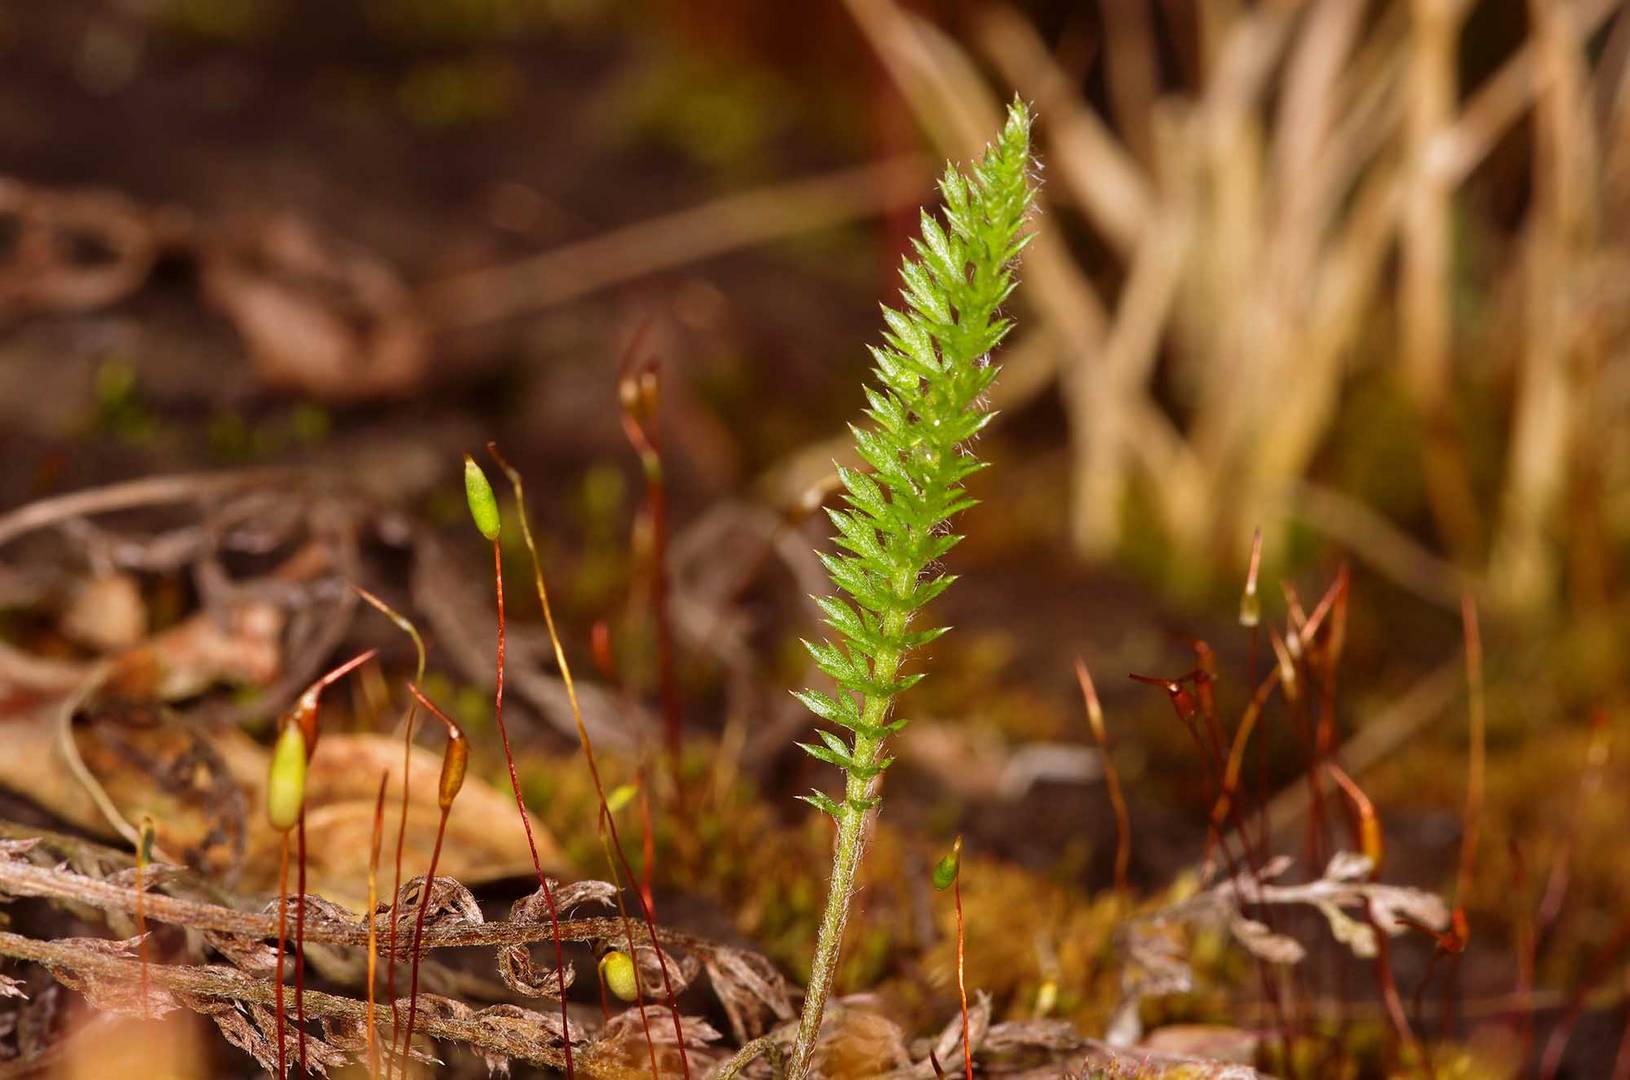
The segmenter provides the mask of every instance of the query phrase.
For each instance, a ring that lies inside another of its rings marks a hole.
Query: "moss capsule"
[[[635,974],[634,962],[628,953],[620,950],[613,950],[606,953],[599,962],[600,977],[604,985],[619,999],[626,1002],[631,1002],[637,999],[639,991]]]
[[[266,805],[268,819],[275,829],[285,832],[294,826],[302,810],[307,769],[306,740],[299,723],[288,723],[281,730],[274,748],[267,784]]]
[[[960,865],[960,856],[962,845],[962,839],[960,835],[955,841],[950,852],[943,857],[935,866],[932,877],[934,886],[937,890],[943,891],[951,886],[958,877]]]
[[[438,804],[443,811],[448,810],[461,787],[466,774],[468,754],[467,740],[461,735],[451,735],[447,744],[443,759],[438,788]]]
[[[500,533],[501,519],[495,494],[482,469],[469,455],[465,455],[465,485],[467,500],[471,515],[478,530],[489,541],[496,541]]]

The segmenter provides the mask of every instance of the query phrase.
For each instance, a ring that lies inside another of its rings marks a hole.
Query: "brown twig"
[[[563,1067],[564,1055],[522,1032],[533,1026],[505,1017],[476,1017],[426,1017],[423,1031],[435,1038],[462,1043],[477,1049],[554,1068]],[[65,941],[43,941],[0,930],[0,955],[107,980],[133,981],[137,975],[137,963]],[[206,998],[232,1000],[264,1005],[273,1004],[278,992],[264,981],[220,965],[197,966],[158,964],[152,972],[154,982],[166,989]],[[312,1016],[362,1023],[368,1014],[364,1001],[313,991],[307,1006]]]
[[[140,895],[135,889],[67,870],[38,866],[12,859],[0,859],[0,894],[82,904],[100,910],[134,913]],[[256,939],[273,938],[280,922],[276,914],[256,914],[212,903],[148,892],[144,900],[147,919],[165,924]],[[492,922],[427,926],[423,943],[425,949],[534,944],[552,939],[555,931],[545,923],[496,921]],[[366,949],[368,930],[365,921],[336,920],[314,910],[307,924],[307,940],[324,944]],[[561,941],[584,942],[615,941],[623,937],[619,920],[607,917],[563,919],[558,923]],[[706,940],[657,926],[657,939],[664,947],[685,950],[708,947]]]
[[[429,317],[438,327],[457,329],[489,324],[575,299],[617,283],[688,264],[737,249],[831,227],[921,201],[926,166],[918,156],[909,155],[722,198],[689,209],[625,227],[512,264],[474,271],[428,285],[420,295]]]

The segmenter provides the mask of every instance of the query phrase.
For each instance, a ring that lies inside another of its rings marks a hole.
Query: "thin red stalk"
[[[641,829],[642,864],[640,879],[640,890],[646,910],[650,912],[654,921],[655,913],[652,885],[655,859],[654,842],[654,832],[646,771],[643,763],[636,774],[636,779]]]
[[[423,925],[429,901],[434,889],[435,873],[444,841],[446,825],[451,808],[465,778],[468,759],[468,742],[461,727],[424,695],[415,683],[409,683],[408,688],[413,697],[446,727],[447,737],[438,789],[439,821],[430,864],[421,889],[421,896],[412,943],[409,1007],[409,1015],[403,1050],[404,1073],[411,1048],[411,1041],[416,1014],[418,976],[422,960]]]
[[[1630,1080],[1630,1022],[1627,1022],[1623,1029],[1617,1049],[1611,1076],[1612,1080]]]
[[[1402,1005],[1391,966],[1389,936],[1377,926],[1369,902],[1365,900],[1363,906],[1366,919],[1371,926],[1376,943],[1375,967],[1378,986],[1390,1020],[1401,1043],[1412,1051],[1427,1071],[1429,1077],[1433,1075],[1433,1067],[1429,1056],[1412,1031]]]
[[[306,1038],[304,1003],[304,936],[307,857],[305,823],[305,814],[303,808],[297,820],[298,869],[297,876],[295,958],[295,992],[298,1059],[302,1075],[307,1075]]]
[[[1282,674],[1288,674],[1292,678],[1285,679],[1293,729],[1302,746],[1306,759],[1305,775],[1311,797],[1306,842],[1306,859],[1309,866],[1321,864],[1322,840],[1326,826],[1323,788],[1318,767],[1319,757],[1314,733],[1309,725],[1305,707],[1305,695],[1298,690],[1294,695],[1289,692],[1293,682],[1301,682],[1296,676],[1298,667],[1306,668],[1301,662],[1304,647],[1301,628],[1307,624],[1294,591],[1288,584],[1281,584],[1287,600],[1287,637],[1282,641],[1275,632],[1270,632],[1270,641],[1274,646]]]
[[[145,915],[145,884],[144,879],[151,836],[151,822],[144,821],[137,847],[137,858],[135,868],[135,889],[137,893],[135,915],[136,926],[139,939],[138,948],[140,967],[140,991],[144,1018],[151,1017],[149,964],[150,956]]]
[[[1204,721],[1213,756],[1220,766],[1225,756],[1221,727],[1217,718],[1215,704],[1215,655],[1209,644],[1199,639],[1194,639],[1189,643],[1195,654],[1198,667],[1191,675],[1194,685],[1198,711]]]
[[[1167,692],[1176,714],[1196,745],[1203,764],[1206,781],[1205,799],[1214,808],[1226,806],[1225,812],[1232,821],[1239,836],[1244,857],[1253,869],[1260,870],[1260,864],[1255,861],[1244,822],[1236,801],[1222,802],[1221,781],[1214,773],[1206,742],[1194,721],[1195,704],[1192,696],[1182,689],[1181,681],[1131,674],[1133,680],[1161,688]],[[1283,1037],[1287,1068],[1294,1068],[1290,1053],[1290,1039],[1278,986],[1266,961],[1258,957],[1256,963],[1260,985]],[[1204,858],[1209,862],[1214,844],[1221,852],[1230,880],[1237,881],[1241,874],[1241,868],[1227,842],[1227,835],[1221,825],[1208,816],[1207,840]],[[1263,910],[1264,921],[1272,929],[1272,911]],[[1227,762],[1217,762],[1215,768],[1226,776]]]
[[[1467,903],[1475,867],[1484,793],[1486,712],[1484,701],[1483,655],[1477,608],[1470,592],[1462,596],[1462,616],[1468,686],[1468,719],[1469,723],[1468,776],[1462,840],[1456,888],[1456,904],[1463,906]]]
[[[1402,1004],[1391,965],[1388,936],[1377,924],[1367,902],[1363,911],[1376,940],[1375,971],[1378,989],[1400,1044],[1414,1053],[1430,1076],[1434,1071],[1429,1057],[1413,1032]],[[1371,879],[1378,876],[1384,852],[1379,820],[1372,802],[1355,781],[1333,761],[1326,761],[1325,767],[1348,798],[1354,810],[1353,831],[1356,845],[1371,860]]]
[[[1480,834],[1485,780],[1486,745],[1486,714],[1484,694],[1483,654],[1477,607],[1470,591],[1462,594],[1461,612],[1468,686],[1468,772],[1461,847],[1457,872],[1454,904],[1457,911],[1466,910],[1473,882]],[[1442,1025],[1444,1031],[1452,1031],[1455,1021],[1459,968],[1458,955],[1452,961],[1445,980]],[[1530,948],[1537,948],[1537,938],[1529,943]]]
[[[513,488],[523,536],[534,570],[534,582],[559,670],[567,692],[582,750],[595,787],[601,810],[601,818],[610,834],[611,845],[630,883],[636,880],[623,849],[613,816],[610,812],[603,784],[577,697],[575,684],[553,616],[539,558],[527,515],[522,477],[503,456],[494,443],[489,442],[486,449],[505,473]],[[667,962],[656,932],[653,909],[642,892],[639,897],[643,919],[662,974],[666,1003],[671,1015],[684,1076],[688,1080],[690,1073],[685,1037]],[[630,957],[635,960],[634,969],[637,989],[639,980],[638,964],[630,940]],[[641,1019],[645,1023],[645,1012],[641,1009]]]
[[[1562,1063],[1568,1043],[1588,996],[1618,964],[1625,949],[1630,946],[1630,915],[1620,920],[1613,936],[1596,954],[1584,977],[1574,987],[1568,998],[1564,1011],[1553,1028],[1542,1055],[1538,1071],[1541,1080],[1554,1080]]]
[[[1262,552],[1262,532],[1259,526],[1254,532],[1246,581],[1241,597],[1239,620],[1242,626],[1248,628],[1247,686],[1258,686],[1258,668],[1261,643],[1261,601],[1258,587]],[[1269,798],[1268,785],[1268,741],[1264,730],[1264,737],[1258,740],[1257,766],[1257,845],[1259,852],[1266,852],[1270,841],[1267,812]]]
[[[645,481],[646,508],[651,526],[652,546],[651,597],[658,647],[658,673],[664,725],[664,739],[670,767],[677,783],[683,720],[674,662],[675,653],[667,594],[667,514],[660,425],[660,367],[656,356],[642,356],[642,347],[653,329],[649,318],[640,325],[624,354],[618,388],[625,434],[640,459]]]
[[[378,888],[378,865],[382,847],[384,801],[389,771],[384,771],[381,776],[374,813],[369,860],[367,913],[368,923],[366,1032],[369,1078],[373,1080],[378,1076],[378,1055],[376,1021],[377,924]]]
[[[409,805],[411,762],[414,722],[416,718],[415,705],[410,703],[407,710],[404,734],[402,788],[394,861],[392,896],[390,907],[386,986],[392,1014],[392,1049],[394,1053],[400,1019],[396,993],[396,968],[398,925],[398,908],[402,877],[402,864]],[[391,1065],[387,1060],[387,1076]]]
[[[418,976],[422,957],[422,942],[423,928],[429,901],[434,888],[435,874],[439,862],[449,810],[441,808],[437,832],[429,867],[421,889],[421,898],[416,917],[411,949],[410,970],[410,989],[407,1026],[403,1043],[404,1074],[408,1056],[411,1052],[411,1042],[416,1016]],[[569,1046],[569,1035],[563,1038],[563,1043]]]
[[[1568,889],[1577,831],[1569,828],[1560,837],[1537,909],[1530,917],[1525,906],[1520,915],[1517,929],[1518,993],[1524,1003],[1521,1024],[1523,1061],[1527,1061],[1532,1051],[1534,1037],[1532,995],[1538,952],[1561,915]],[[1570,820],[1583,821],[1590,801],[1600,789],[1603,769],[1608,759],[1607,715],[1598,708],[1590,717],[1591,731]],[[1519,895],[1527,890],[1524,883],[1517,890]],[[1513,844],[1514,854],[1520,854],[1520,848]],[[1514,864],[1521,867],[1521,859],[1514,859]]]
[[[1212,811],[1211,820],[1213,829],[1221,829],[1233,810],[1235,798],[1240,786],[1240,780],[1246,748],[1256,727],[1269,695],[1280,682],[1280,672],[1276,668],[1258,685],[1237,726],[1224,770],[1222,789]]]
[[[614,897],[622,927],[635,985],[635,1000],[641,1004],[639,1014],[651,1069],[652,1080],[660,1080],[660,1072],[648,1016],[643,1008],[644,988],[635,948],[632,925],[629,919],[623,897],[617,862],[612,853],[612,842],[611,837],[615,835],[611,825],[609,808],[603,801],[597,830],[612,878],[617,887]],[[627,869],[626,859],[622,859],[624,870],[632,882],[632,874]]]
[[[499,732],[513,792],[537,878],[545,896],[555,948],[559,997],[563,1029],[563,1048],[568,1078],[575,1076],[569,1024],[565,977],[564,949],[559,934],[559,919],[553,889],[541,866],[529,816],[525,806],[503,714],[504,667],[506,633],[502,569],[502,553],[500,543],[496,538],[493,543],[497,613],[497,646],[495,708],[495,723]]]
[[[286,909],[289,843],[289,838],[286,832],[282,836],[280,856],[278,922],[275,976],[275,1003],[278,1079],[282,1080],[287,1074],[285,1058],[285,1033],[286,1025],[283,986],[283,961],[285,953],[286,929]]]
[[[402,876],[402,865],[410,797],[411,760],[417,703],[410,698],[405,711],[404,720],[402,786],[396,842],[389,922],[386,987],[392,1015],[392,1050],[393,1054],[400,1025],[396,991],[396,968],[398,925],[398,907]],[[381,599],[359,586],[352,586],[359,595],[388,618],[413,640],[417,657],[415,683],[423,681],[426,664],[426,652],[422,638],[410,620],[393,609]],[[391,1064],[388,1058],[386,1072],[390,1072]]]
[[[291,822],[282,803],[272,824],[283,833],[280,856],[279,887],[279,922],[277,956],[278,965],[276,994],[279,1062],[279,1076],[286,1074],[283,1039],[286,1029],[282,987],[282,959],[286,949],[288,835],[287,830],[298,824],[299,867],[296,938],[296,1002],[300,1067],[306,1073],[303,982],[304,964],[303,944],[306,885],[306,861],[303,794],[304,774],[303,768],[292,792],[298,807]],[[282,723],[279,737],[291,732],[299,735],[299,740],[289,745],[301,749],[307,767],[318,745],[320,697],[323,691],[347,674],[373,658],[378,650],[368,650],[333,669],[313,683],[302,693]],[[282,748],[281,744],[273,761],[274,778],[279,775]]]
[[[675,665],[675,648],[669,608],[667,583],[668,545],[667,502],[660,464],[660,444],[654,444],[653,449],[659,467],[647,478],[647,502],[651,517],[653,550],[652,587],[653,617],[657,630],[659,684],[664,721],[665,748],[673,763],[674,776],[678,777],[683,725]]]
[[[970,1028],[964,970],[965,949],[963,913],[960,892],[960,866],[953,880],[953,891],[956,920],[957,977],[961,1010],[962,1038],[966,1080],[973,1080],[973,1066],[971,1053]]]
[[[1534,918],[1527,903],[1519,904],[1514,927],[1514,948],[1517,972],[1515,991],[1517,1003],[1520,1061],[1527,1063],[1533,1054],[1535,1009],[1533,997],[1538,946],[1538,938]],[[1514,837],[1508,842],[1511,867],[1511,887],[1514,895],[1527,896],[1529,880],[1526,855],[1520,842]],[[1447,994],[1443,1007],[1447,1014],[1454,1004]]]
[[[616,860],[612,853],[608,820],[611,814],[609,803],[597,784],[597,796],[600,802],[597,830],[612,881],[619,886],[614,895],[635,985],[635,999],[643,1002],[644,990],[631,927],[621,890],[621,880]],[[644,838],[644,858],[640,887],[646,910],[654,914],[650,885],[653,864],[649,804],[645,789],[645,773],[643,763],[636,774],[637,787],[640,795]],[[608,679],[616,677],[611,653],[608,627],[604,621],[595,622],[591,636],[591,648],[596,662]],[[571,679],[552,621],[552,613],[545,602],[546,619],[568,690],[569,699],[575,704],[575,684]],[[639,1016],[654,1080],[658,1080],[660,1073],[648,1016],[642,1007]],[[529,524],[525,520],[524,494],[517,482],[516,497],[536,575],[541,579],[541,567],[531,543]],[[598,965],[596,971],[603,1012],[608,1023],[610,1014],[604,978]],[[540,599],[547,601],[547,594],[539,580]],[[503,460],[494,447],[489,447],[502,465]],[[505,464],[506,475],[511,472]]]

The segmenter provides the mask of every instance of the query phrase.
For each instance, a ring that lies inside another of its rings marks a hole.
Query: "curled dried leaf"
[[[771,1017],[780,1022],[789,1020],[794,1016],[791,987],[766,957],[754,952],[722,946],[715,946],[697,950],[715,993],[724,1009],[735,1040],[743,1044],[763,1034]]]
[[[1285,965],[1298,964],[1305,956],[1305,950],[1295,939],[1274,932],[1264,923],[1241,916],[1230,920],[1230,930],[1236,940],[1252,954],[1270,963]]]

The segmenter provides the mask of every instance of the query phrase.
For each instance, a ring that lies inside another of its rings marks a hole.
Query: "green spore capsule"
[[[493,489],[481,468],[467,453],[465,457],[465,484],[467,500],[471,515],[479,532],[489,541],[496,541],[500,535],[501,519],[497,501]]]
[[[307,769],[306,741],[299,724],[289,723],[280,732],[274,749],[268,778],[266,800],[267,816],[274,829],[284,833],[295,825],[302,810]]]
[[[936,890],[942,891],[950,887],[956,880],[959,874],[962,840],[960,835],[954,843],[951,851],[938,862],[933,871],[932,878],[933,884]]]
[[[625,1002],[633,1002],[639,997],[639,988],[636,981],[634,961],[627,952],[614,950],[605,954],[599,962],[599,971],[602,982],[617,998]]]

